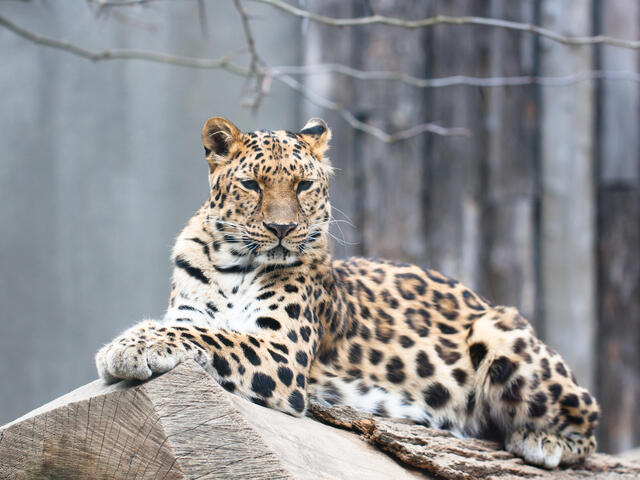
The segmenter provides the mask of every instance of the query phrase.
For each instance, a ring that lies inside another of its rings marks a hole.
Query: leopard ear
[[[328,127],[325,121],[319,118],[310,118],[299,133],[310,144],[312,149],[317,156],[322,157],[329,147],[329,142],[331,138],[331,131]]]
[[[241,140],[242,134],[234,124],[222,117],[211,117],[205,123],[202,130],[202,141],[204,148],[206,157],[212,171],[215,165],[227,163],[231,149],[235,142]]]

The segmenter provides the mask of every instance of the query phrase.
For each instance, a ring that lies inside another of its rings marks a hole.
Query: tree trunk
[[[604,80],[599,91],[599,162],[598,180],[598,264],[599,272],[598,377],[599,397],[604,414],[602,418],[599,435],[601,448],[605,451],[619,452],[637,446],[640,442],[640,324],[640,141],[638,133],[640,122],[640,86],[634,82],[614,82]],[[599,30],[602,34],[623,38],[638,38],[640,34],[640,9],[637,2],[614,0],[601,5]],[[599,52],[599,69],[638,71],[640,64],[639,52],[602,46]]]

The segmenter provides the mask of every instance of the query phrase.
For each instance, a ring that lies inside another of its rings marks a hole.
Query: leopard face
[[[210,198],[205,207],[205,229],[216,239],[218,251],[223,253],[227,265],[278,263],[291,264],[302,258],[320,254],[327,249],[327,233],[331,215],[331,209],[328,196],[328,184],[331,168],[323,156],[331,134],[323,120],[312,120],[298,133],[283,131],[261,131],[244,134],[226,120],[217,117],[209,120],[204,126],[202,136],[209,167]]]

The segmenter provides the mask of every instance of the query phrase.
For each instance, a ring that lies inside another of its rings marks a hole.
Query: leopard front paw
[[[505,447],[508,451],[523,458],[527,463],[550,469],[554,468],[561,464],[573,464],[581,462],[595,451],[595,440],[585,437],[571,438],[544,431],[534,431],[524,427],[516,430],[507,439]]]
[[[106,383],[112,383],[124,379],[146,380],[154,374],[163,373],[172,369],[180,363],[191,358],[202,364],[206,364],[205,353],[201,350],[190,347],[186,348],[183,344],[176,342],[168,333],[167,327],[163,329],[154,322],[145,322],[132,328],[100,349],[96,356],[96,364],[99,375]]]

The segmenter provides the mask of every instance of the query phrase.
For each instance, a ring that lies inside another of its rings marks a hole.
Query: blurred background
[[[173,239],[207,195],[207,173],[199,131],[208,116],[224,115],[245,131],[261,128],[298,130],[310,116],[323,116],[334,130],[330,157],[337,170],[331,190],[336,220],[334,254],[392,258],[434,268],[467,284],[497,303],[519,306],[542,338],[564,355],[582,384],[594,389],[604,411],[598,436],[602,451],[619,452],[640,446],[640,5],[634,0],[490,0],[484,1],[282,0],[0,0],[0,411],[0,425],[95,378],[94,351],[126,327],[146,317],[161,317],[166,306],[170,275],[169,254]],[[335,26],[336,20],[374,15],[404,19],[400,25]],[[461,24],[412,25],[406,22],[438,16],[471,17]],[[601,34],[621,41],[580,39]],[[539,34],[524,32],[531,24],[545,29]]]

